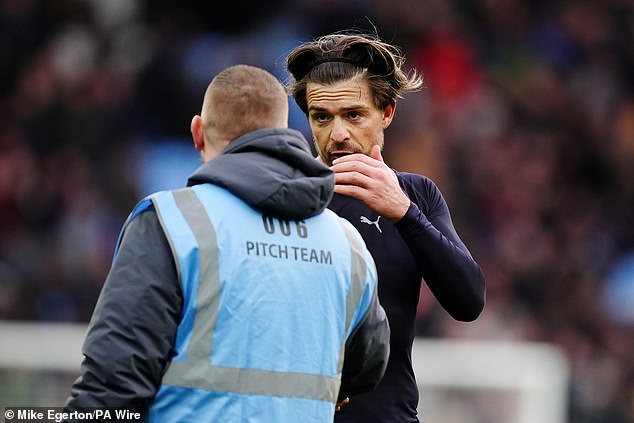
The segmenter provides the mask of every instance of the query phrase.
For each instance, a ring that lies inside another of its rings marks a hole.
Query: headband
[[[307,69],[312,69],[318,65],[329,62],[338,62],[351,64],[358,67],[364,68],[365,66],[359,63],[359,62],[349,58],[341,57],[331,57],[327,58],[324,58],[316,60],[310,63],[310,64]]]

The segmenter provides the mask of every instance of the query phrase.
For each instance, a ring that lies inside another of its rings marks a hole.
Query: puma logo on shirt
[[[368,218],[364,216],[361,216],[360,219],[361,222],[370,225],[375,225],[380,234],[382,231],[379,225],[379,220],[381,216],[378,216],[376,220],[374,221],[372,221]]]

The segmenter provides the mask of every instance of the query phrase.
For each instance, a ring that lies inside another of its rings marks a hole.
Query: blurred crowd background
[[[375,31],[383,38],[400,46],[407,57],[406,66],[423,72],[426,88],[399,101],[395,122],[386,132],[385,160],[395,169],[425,174],[439,185],[449,204],[458,231],[484,269],[489,286],[486,310],[476,323],[462,324],[450,320],[426,289],[422,290],[417,330],[419,336],[548,342],[561,346],[571,365],[569,423],[633,423],[634,411],[634,4],[629,0],[401,0],[395,3],[381,0],[234,0],[227,2],[184,0],[1,0],[0,5],[0,319],[87,323],[110,264],[119,228],[136,201],[153,190],[180,187],[199,161],[189,134],[190,117],[199,112],[205,88],[216,72],[233,63],[260,65],[285,81],[284,56],[301,42],[329,32],[351,28]],[[294,103],[289,124],[311,138],[305,119]]]

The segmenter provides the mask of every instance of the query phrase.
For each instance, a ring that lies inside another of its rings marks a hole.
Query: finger
[[[334,163],[331,168],[335,173],[356,172],[374,178],[378,176],[383,170],[387,168],[385,164],[367,156],[361,156],[364,158],[360,160],[351,160]]]
[[[343,401],[337,403],[336,406],[335,411],[340,411],[343,405],[348,404],[350,401],[349,397],[344,398],[346,399],[341,400]]]
[[[340,185],[352,185],[366,188],[370,186],[373,180],[372,176],[366,174],[362,172],[352,171],[335,171],[335,184]]]
[[[333,165],[342,163],[355,162],[361,162],[375,167],[381,165],[381,161],[374,158],[361,153],[352,154],[337,158],[337,159],[333,160]]]
[[[334,192],[342,195],[351,197],[363,201],[369,197],[369,193],[367,189],[358,186],[352,185],[344,185],[336,184],[334,187]]]
[[[375,144],[372,148],[369,156],[376,160],[384,163],[384,161],[381,152],[381,147],[377,144]]]
[[[375,167],[369,164],[363,162],[357,161],[350,161],[346,162],[342,162],[335,164],[331,165],[331,170],[337,173],[351,173],[370,174]]]

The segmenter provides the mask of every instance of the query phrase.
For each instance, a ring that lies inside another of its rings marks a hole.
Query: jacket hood
[[[256,209],[275,216],[292,219],[307,218],[320,212],[330,203],[334,190],[334,173],[326,166],[314,158],[306,141],[301,133],[292,129],[261,129],[246,134],[232,141],[219,155],[200,166],[188,179],[188,186],[206,183],[211,183],[225,188]]]

